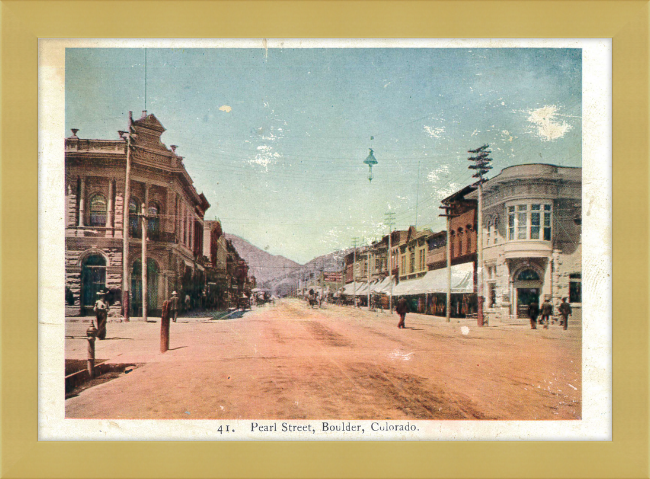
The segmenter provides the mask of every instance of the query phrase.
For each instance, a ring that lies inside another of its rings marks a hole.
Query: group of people
[[[536,300],[530,303],[528,311],[532,329],[537,329],[537,319],[541,313],[540,325],[544,325],[544,329],[548,329],[553,312],[553,306],[549,300],[545,299],[540,309]],[[399,317],[398,328],[405,328],[405,317],[409,309],[408,303],[403,296],[397,302],[395,310]],[[568,317],[572,315],[571,305],[567,302],[567,298],[563,298],[558,310],[562,317],[561,324],[564,330],[568,330]]]
[[[553,312],[553,307],[551,303],[547,298],[542,304],[541,308],[536,300],[534,300],[529,304],[528,313],[530,319],[531,329],[537,329],[537,318],[541,315],[539,322],[540,325],[543,325],[544,329],[548,329]],[[566,298],[563,298],[558,310],[562,317],[561,324],[564,330],[568,330],[568,318],[572,313],[572,309]]]

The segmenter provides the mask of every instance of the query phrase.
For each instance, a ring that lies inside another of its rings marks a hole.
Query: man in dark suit
[[[400,315],[400,320],[398,324],[398,328],[405,328],[405,314],[409,311],[408,304],[405,298],[401,297],[398,301],[396,307],[396,312]]]
[[[550,323],[550,319],[552,315],[553,309],[552,305],[547,297],[543,302],[541,309],[541,318],[540,323],[544,325],[544,329],[548,329]]]
[[[536,329],[537,325],[537,318],[539,314],[539,307],[538,303],[536,299],[532,299],[534,300],[529,304],[528,310],[528,314],[530,319],[531,327],[531,329]]]
[[[563,320],[563,326],[564,330],[568,330],[568,316],[572,315],[572,310],[570,305],[567,301],[566,297],[562,299],[562,302],[559,307],[559,311],[562,316]]]

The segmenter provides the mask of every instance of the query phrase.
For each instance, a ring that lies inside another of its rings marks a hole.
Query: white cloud
[[[513,141],[513,137],[508,130],[503,130],[502,133],[503,137],[508,141],[511,142]]]
[[[230,106],[226,105],[222,105],[219,109],[221,111],[227,112],[227,113],[232,111],[232,108]]]
[[[433,127],[425,125],[424,124],[424,129],[431,137],[436,138],[440,138],[441,136],[445,131],[445,127]]]
[[[529,114],[528,121],[536,127],[535,133],[544,141],[552,141],[563,137],[569,131],[573,128],[570,124],[557,118],[559,108],[555,105],[544,105],[546,106],[526,112]]]
[[[261,145],[256,148],[259,152],[254,158],[248,161],[249,164],[254,165],[258,165],[264,167],[265,171],[268,172],[268,166],[277,163],[277,159],[282,156],[278,153],[273,151],[272,147],[268,145]]]
[[[437,183],[441,178],[447,178],[449,175],[449,166],[445,164],[436,169],[429,172],[427,176],[427,180],[432,183]]]

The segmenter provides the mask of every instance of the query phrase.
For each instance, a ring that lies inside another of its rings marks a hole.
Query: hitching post
[[[162,354],[169,350],[170,324],[170,300],[164,300],[162,308],[161,323],[160,350]]]
[[[87,350],[88,354],[87,363],[87,367],[90,379],[94,378],[95,349],[95,336],[97,332],[92,323],[86,332],[88,341],[88,348]]]

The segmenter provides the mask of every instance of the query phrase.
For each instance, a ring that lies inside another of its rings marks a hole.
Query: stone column
[[[148,214],[149,203],[149,199],[150,185],[146,183],[144,185],[144,198],[145,210],[141,213],[145,214]]]
[[[191,209],[190,208],[189,217],[190,234],[189,237],[189,247],[190,251],[194,252],[194,222],[193,213]]]
[[[67,231],[70,221],[69,214],[70,216],[70,202],[73,195],[72,192],[72,188],[71,184],[67,181],[65,196],[65,227]]]
[[[542,295],[546,297],[547,295],[550,298],[552,294],[553,279],[552,276],[552,255],[546,259],[546,268],[545,270],[542,291]]]
[[[114,180],[109,178],[108,193],[108,203],[107,220],[106,225],[109,229],[113,228],[114,220],[114,202],[113,198],[114,194]],[[110,236],[112,236],[112,231],[110,231]]]
[[[79,197],[78,223],[79,228],[85,225],[84,221],[85,195],[85,178],[80,176]]]
[[[184,247],[186,244],[186,224],[185,205],[182,199],[183,198],[179,199],[180,215],[181,240],[181,243]]]

